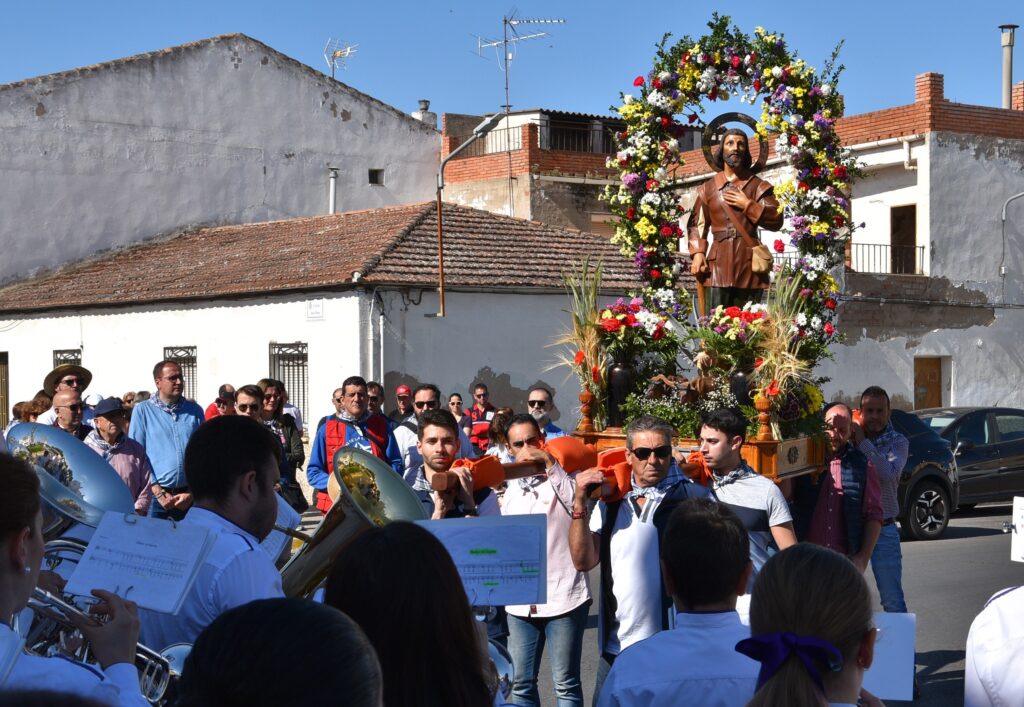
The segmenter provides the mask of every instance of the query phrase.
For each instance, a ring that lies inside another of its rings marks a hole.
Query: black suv
[[[950,516],[957,508],[959,500],[959,483],[956,460],[949,442],[914,414],[894,409],[891,413],[891,421],[895,429],[909,439],[908,459],[901,475],[898,491],[900,514],[898,518],[904,538],[930,540],[939,538],[947,527]]]

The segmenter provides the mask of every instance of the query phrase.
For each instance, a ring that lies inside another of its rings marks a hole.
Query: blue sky
[[[292,2],[192,0],[158,3],[122,2],[58,2],[4,4],[0,29],[0,84],[171,46],[223,33],[243,32],[319,70],[327,71],[321,52],[329,36],[360,45],[339,79],[404,111],[416,110],[417,98],[430,98],[435,112],[483,113],[498,110],[503,101],[503,79],[494,50],[478,58],[475,35],[499,39],[504,15],[514,10],[521,17],[561,17],[568,23],[550,28],[551,37],[523,43],[513,62],[511,77],[513,110],[537,107],[604,113],[637,74],[648,71],[654,47],[663,33],[701,35],[713,10],[728,14],[749,34],[757,24],[782,33],[808,62],[819,67],[839,40],[846,39],[841,60],[847,67],[839,86],[847,98],[847,115],[913,102],[914,75],[928,70],[945,74],[946,98],[981,105],[998,105],[1001,62],[998,24],[1024,24],[1024,1],[983,0],[972,3],[908,0],[814,3],[673,1],[547,0],[502,4],[489,0]],[[1024,31],[1018,31],[1014,80],[1024,79]]]

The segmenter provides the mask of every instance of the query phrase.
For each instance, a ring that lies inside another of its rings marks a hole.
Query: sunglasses
[[[368,401],[371,402],[378,402],[380,399],[380,397],[375,395],[372,395],[368,396]]]
[[[475,399],[476,398],[480,398],[484,399],[489,398],[489,393],[480,393],[478,394],[474,394]]]
[[[263,405],[259,403],[240,403],[236,405],[240,412],[246,413],[250,411],[259,411]]]
[[[652,452],[660,459],[666,459],[671,455],[672,449],[672,445],[665,445],[654,448],[650,448],[642,447],[631,450],[633,455],[642,460],[647,460],[650,456]]]
[[[336,398],[332,398],[333,402],[337,403],[341,403],[343,402],[343,398],[339,398],[335,397]]]
[[[547,401],[543,400],[529,400],[527,404],[531,407],[543,407],[547,405]]]
[[[59,406],[72,411],[76,412],[80,411],[84,408],[84,404],[79,403],[69,405]]]
[[[515,449],[520,449],[526,446],[539,446],[541,440],[536,436],[532,436],[525,440],[522,440],[510,443],[510,446]]]
[[[67,378],[60,381],[60,384],[66,385],[68,386],[79,385],[83,382],[79,378],[71,377],[72,378]]]
[[[414,402],[415,409],[421,409],[425,408],[430,409],[437,409],[438,405],[438,401],[434,400],[430,400],[426,401],[418,401]]]

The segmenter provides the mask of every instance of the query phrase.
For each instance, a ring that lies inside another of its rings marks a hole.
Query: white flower
[[[665,71],[658,73],[658,78],[663,81],[668,80],[671,76],[670,72]]]
[[[781,77],[783,73],[783,69],[778,66],[772,68],[771,72],[773,76],[777,79]]]
[[[647,102],[652,106],[663,110],[667,110],[671,108],[671,98],[657,90],[654,90],[647,94]]]
[[[816,329],[820,329],[822,325],[822,320],[817,316],[813,316],[810,322],[811,328]]]
[[[800,326],[806,326],[807,322],[807,318],[806,314],[801,312],[797,314],[796,319],[796,323]]]
[[[832,91],[832,87],[828,84],[822,84],[820,88],[822,95],[826,97],[830,95]]]
[[[623,97],[623,101],[624,105],[628,105],[632,103],[634,101],[634,97],[630,94],[624,94]]]
[[[665,142],[666,149],[670,152],[678,152],[679,148],[678,140],[672,138]]]
[[[667,177],[667,172],[664,167],[660,167],[654,171],[654,179],[660,182],[665,180]]]

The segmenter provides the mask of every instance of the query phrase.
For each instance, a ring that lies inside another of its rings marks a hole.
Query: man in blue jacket
[[[183,465],[185,449],[191,435],[204,422],[204,412],[198,404],[182,396],[184,381],[180,366],[172,361],[164,360],[155,365],[153,372],[157,395],[136,405],[133,409],[128,435],[143,446],[152,466],[151,490],[157,503],[150,503],[149,512],[150,517],[182,519],[193,502],[185,477]]]
[[[340,412],[327,418],[319,427],[312,445],[310,457],[306,471],[308,482],[316,491],[316,507],[325,515],[333,503],[327,493],[328,478],[333,472],[333,460],[335,452],[341,447],[355,447],[370,452],[390,465],[398,474],[402,474],[402,458],[388,419],[380,414],[371,414],[368,410],[367,382],[361,377],[355,376],[346,379],[341,387],[343,400]]]

